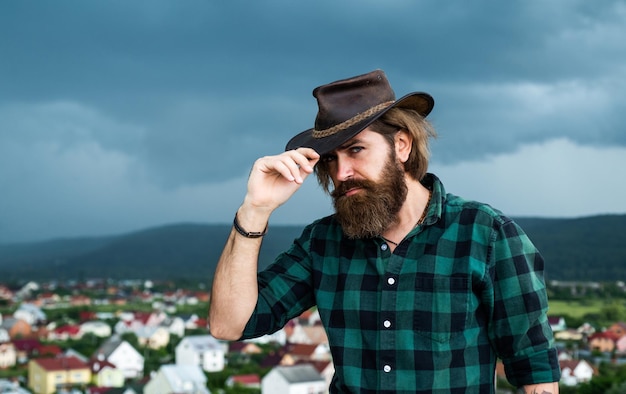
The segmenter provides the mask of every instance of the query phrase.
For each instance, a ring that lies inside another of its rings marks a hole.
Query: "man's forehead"
[[[372,131],[368,128],[366,128],[350,139],[342,144],[337,148],[334,151],[339,150],[345,149],[357,143],[367,142],[368,138],[371,138],[371,135],[376,134],[378,134]]]

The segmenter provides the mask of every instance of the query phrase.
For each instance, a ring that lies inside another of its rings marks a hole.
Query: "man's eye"
[[[364,149],[363,148],[359,146],[354,146],[349,149],[351,153],[357,153]]]
[[[336,158],[336,156],[332,155],[325,155],[321,157],[321,161],[325,163],[328,163],[334,161]]]

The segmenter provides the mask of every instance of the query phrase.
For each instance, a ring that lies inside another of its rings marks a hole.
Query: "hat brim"
[[[358,134],[383,115],[392,108],[396,107],[416,110],[421,115],[425,117],[431,112],[434,106],[434,99],[429,94],[422,92],[415,92],[406,95],[395,101],[392,105],[357,123],[333,135],[321,138],[317,138],[313,137],[313,128],[303,131],[292,138],[287,144],[285,150],[290,150],[305,147],[311,148],[321,155],[331,152]]]

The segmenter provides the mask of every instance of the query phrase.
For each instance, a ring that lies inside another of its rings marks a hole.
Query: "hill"
[[[3,282],[21,282],[28,280],[104,278],[123,279],[168,279],[209,280],[230,229],[230,225],[175,224],[117,236],[53,240],[45,242],[0,245],[0,277]],[[515,219],[526,231],[546,259],[546,275],[549,279],[613,281],[626,279],[626,215],[605,215],[573,219],[520,218]],[[303,226],[272,226],[263,243],[260,258],[260,267],[266,266],[300,234]]]
[[[98,238],[83,238],[54,240],[43,242],[0,245],[0,277],[3,283],[28,280],[104,278],[123,279],[208,279],[213,271],[230,230],[230,225],[177,224],[154,228],[123,235]],[[303,227],[274,226],[265,238],[262,247],[260,257],[260,266],[266,266],[279,253],[286,248],[301,231]]]

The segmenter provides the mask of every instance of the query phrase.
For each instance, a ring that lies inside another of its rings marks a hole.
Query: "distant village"
[[[0,393],[153,394],[180,393],[198,394],[211,393],[327,393],[334,370],[325,333],[316,310],[311,310],[289,322],[285,328],[272,335],[244,342],[220,342],[209,334],[206,315],[210,292],[194,290],[158,290],[153,282],[123,281],[114,284],[102,281],[85,281],[59,291],[58,284],[29,282],[16,288],[0,284],[0,310],[4,311],[0,317]],[[551,316],[550,320],[559,348],[559,358],[562,372],[561,387],[573,387],[591,380],[598,372],[601,362],[619,363],[626,354],[626,322],[616,322],[602,331],[596,331],[590,322],[578,327],[569,327],[563,317]],[[94,345],[87,355],[74,347],[82,341]],[[499,382],[505,381],[502,364],[495,370]],[[59,311],[74,310],[71,318]]]
[[[10,376],[9,372],[22,371],[26,373],[0,379],[0,393],[52,393],[123,394],[211,393],[209,380],[227,369],[230,363],[250,364],[257,373],[234,374],[225,378],[220,391],[227,393],[287,393],[305,388],[306,393],[326,393],[334,371],[327,343],[327,338],[316,313],[311,311],[290,322],[284,329],[272,335],[245,342],[220,342],[209,334],[206,316],[209,298],[209,291],[174,290],[161,292],[154,290],[151,282],[124,281],[114,285],[97,282],[75,283],[70,294],[60,295],[55,285],[30,282],[15,290],[0,284],[0,301],[10,313],[3,314],[0,319],[0,376]],[[99,338],[103,342],[90,354],[82,354],[67,345],[86,338]],[[49,318],[54,312],[64,309],[80,309],[76,321],[56,321]],[[146,370],[147,355],[171,353],[166,362],[151,371]],[[188,314],[177,312],[190,306],[205,312]],[[149,311],[133,311],[131,305],[146,304]],[[114,309],[116,312],[98,312],[99,309]],[[125,338],[137,338],[133,343]],[[97,297],[85,295],[98,293]]]

